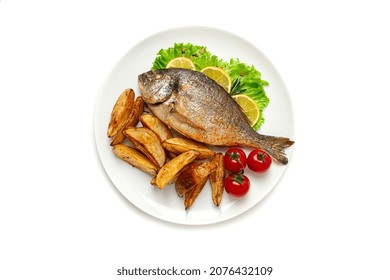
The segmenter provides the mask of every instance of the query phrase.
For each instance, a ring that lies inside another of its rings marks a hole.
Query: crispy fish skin
[[[138,82],[142,98],[156,117],[173,129],[191,139],[207,144],[218,146],[242,146],[266,150],[273,158],[286,165],[289,161],[285,155],[284,149],[290,146],[295,142],[287,138],[263,135],[259,134],[252,129],[240,107],[220,85],[200,72],[184,69],[171,68],[160,70],[152,70],[138,76]]]
[[[213,172],[209,174],[209,179],[212,191],[212,197],[213,203],[217,206],[219,206],[221,202],[223,194],[224,189],[223,180],[224,182],[225,172],[223,161],[223,154],[221,153],[217,153],[211,161],[215,161],[217,166]]]

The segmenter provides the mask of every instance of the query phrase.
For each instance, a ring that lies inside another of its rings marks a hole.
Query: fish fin
[[[285,137],[278,137],[274,136],[262,135],[258,134],[257,140],[255,141],[254,146],[256,148],[262,149],[269,153],[274,159],[281,163],[286,165],[288,162],[288,158],[287,158],[285,153],[285,149],[293,145],[295,142]]]
[[[170,111],[172,114],[171,118],[176,120],[177,121],[182,124],[186,124],[186,126],[188,126],[194,129],[199,130],[205,130],[205,128],[196,124],[188,118],[188,117],[174,109]]]

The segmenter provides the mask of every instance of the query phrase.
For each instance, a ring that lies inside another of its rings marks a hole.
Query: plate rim
[[[165,34],[187,30],[201,30],[207,32],[215,32],[220,33],[226,36],[232,37],[248,45],[258,51],[267,62],[273,68],[286,92],[286,97],[290,105],[291,115],[292,132],[290,135],[295,138],[295,120],[291,97],[285,83],[274,64],[269,59],[258,47],[246,39],[229,31],[213,27],[192,25],[190,26],[182,26],[161,30],[145,37],[132,46],[118,59],[109,72],[99,90],[95,100],[94,121],[94,137],[95,147],[100,161],[106,175],[112,184],[124,199],[142,212],[161,221],[167,222],[178,225],[195,226],[215,224],[227,221],[235,218],[249,211],[266,199],[280,182],[287,170],[289,165],[285,166],[284,170],[271,188],[265,193],[263,197],[248,207],[247,207],[241,211],[237,211],[227,217],[219,217],[206,220],[192,220],[188,223],[188,219],[177,221],[172,218],[165,216],[160,213],[153,213],[144,209],[136,202],[128,198],[117,185],[108,172],[106,164],[103,160],[102,152],[99,145],[98,132],[98,126],[97,122],[98,116],[99,102],[103,95],[105,87],[106,87],[114,74],[114,70],[118,68],[123,61],[130,53],[149,40]],[[294,146],[289,148],[289,164],[291,160],[294,153]]]

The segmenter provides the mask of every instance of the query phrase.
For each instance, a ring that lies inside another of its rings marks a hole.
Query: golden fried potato
[[[172,138],[173,136],[171,132],[165,123],[164,123],[156,117],[149,114],[142,114],[139,119],[143,126],[150,129],[151,130],[157,135],[161,142],[161,143],[165,140],[169,138]]]
[[[177,177],[180,171],[188,164],[194,160],[200,154],[198,151],[190,150],[179,155],[168,162],[163,166],[161,168],[158,173],[156,177],[155,184],[159,189],[163,189],[167,185],[173,183]]]
[[[156,117],[149,114],[142,114],[140,117],[140,121],[144,127],[148,128],[154,132],[158,137],[160,139],[161,143],[165,140],[169,138],[172,138],[173,136],[168,126]],[[168,151],[166,153],[169,158],[173,158],[177,155]]]
[[[186,166],[186,169],[181,171],[176,181],[175,182],[175,188],[177,193],[179,197],[183,197],[187,191],[191,189],[196,185],[197,181],[199,178],[195,176],[195,169],[198,168],[201,163],[197,162],[192,162]]]
[[[127,129],[123,132],[127,137],[134,145],[138,149],[142,152],[154,163],[161,167],[165,164],[166,158],[165,152],[157,135],[148,128],[140,127],[132,127]]]
[[[158,168],[146,157],[136,150],[128,146],[122,144],[118,144],[113,147],[113,153],[119,158],[125,161],[134,167],[135,167],[145,172],[155,176],[157,173]]]
[[[177,181],[180,187],[179,191],[184,191],[186,186],[188,191],[185,191],[185,197],[184,204],[186,210],[190,208],[202,190],[208,179],[209,175],[217,169],[218,165],[218,161],[213,159],[212,161],[200,163],[198,166],[194,166],[194,168],[189,168],[183,173],[183,177],[180,175]],[[191,183],[193,185],[191,188]]]
[[[185,198],[184,202],[185,210],[188,210],[192,205],[202,190],[207,181],[208,177],[207,176],[205,177],[200,179],[195,186],[185,193]]]
[[[204,144],[186,138],[182,138],[176,137],[178,138],[169,138],[164,141],[162,145],[167,150],[173,153],[178,154],[191,150],[195,150],[199,152],[199,157],[198,155],[197,159],[206,159],[211,157],[214,156],[215,152],[207,148]]]
[[[195,186],[205,178],[207,178],[212,172],[216,170],[217,166],[217,161],[210,161],[208,162],[201,162],[203,163],[194,162],[190,163],[185,170],[181,172],[177,179],[175,183],[175,187],[178,194],[181,197]]]
[[[135,95],[133,89],[125,89],[119,97],[116,102],[113,108],[111,115],[110,121],[108,126],[107,135],[110,138],[116,135],[125,123],[133,108],[134,102],[134,97]]]
[[[223,155],[222,153],[218,153],[213,157],[212,161],[216,163],[216,169],[212,172],[211,172],[209,176],[209,180],[211,185],[212,193],[212,197],[213,203],[217,206],[219,206],[222,199],[224,189],[223,180],[224,182],[225,172],[223,161]]]
[[[150,184],[156,186],[156,176],[155,176],[151,179]]]
[[[134,102],[133,108],[125,123],[115,136],[113,140],[110,145],[113,146],[122,143],[126,138],[126,137],[123,132],[127,129],[131,127],[135,127],[137,125],[140,116],[143,112],[144,106],[144,102],[143,100],[139,95]]]

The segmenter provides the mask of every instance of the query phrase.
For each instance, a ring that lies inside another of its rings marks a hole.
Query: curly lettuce
[[[152,69],[165,69],[170,60],[179,57],[185,57],[190,58],[193,62],[195,66],[196,70],[200,70],[208,66],[213,66],[220,67],[223,65],[223,61],[216,56],[211,54],[206,47],[193,45],[190,43],[175,43],[173,47],[166,49],[161,49],[157,54],[155,61],[153,62]]]
[[[266,94],[264,87],[270,84],[266,81],[261,79],[261,74],[254,66],[250,66],[244,63],[239,61],[239,59],[230,59],[230,61],[224,64],[223,68],[230,76],[233,82],[232,89],[230,93],[231,95],[238,94],[244,94],[252,98],[256,103],[260,111],[260,115],[259,119],[253,127],[256,130],[258,130],[264,122],[264,118],[262,112],[267,107],[269,103],[269,99]]]
[[[255,67],[242,62],[238,59],[231,59],[228,61],[224,61],[211,53],[205,46],[200,46],[189,43],[175,43],[173,47],[165,49],[161,49],[157,54],[152,66],[152,69],[165,69],[169,61],[180,56],[190,58],[194,63],[196,70],[200,71],[202,69],[209,66],[221,67],[229,74],[232,80],[232,89],[230,93],[231,95],[238,94],[244,94],[252,98],[258,106],[260,111],[260,116],[258,121],[253,127],[254,130],[258,130],[264,122],[264,118],[262,113],[269,103],[269,99],[266,94],[264,87],[269,85],[267,81],[261,79],[261,74]]]

